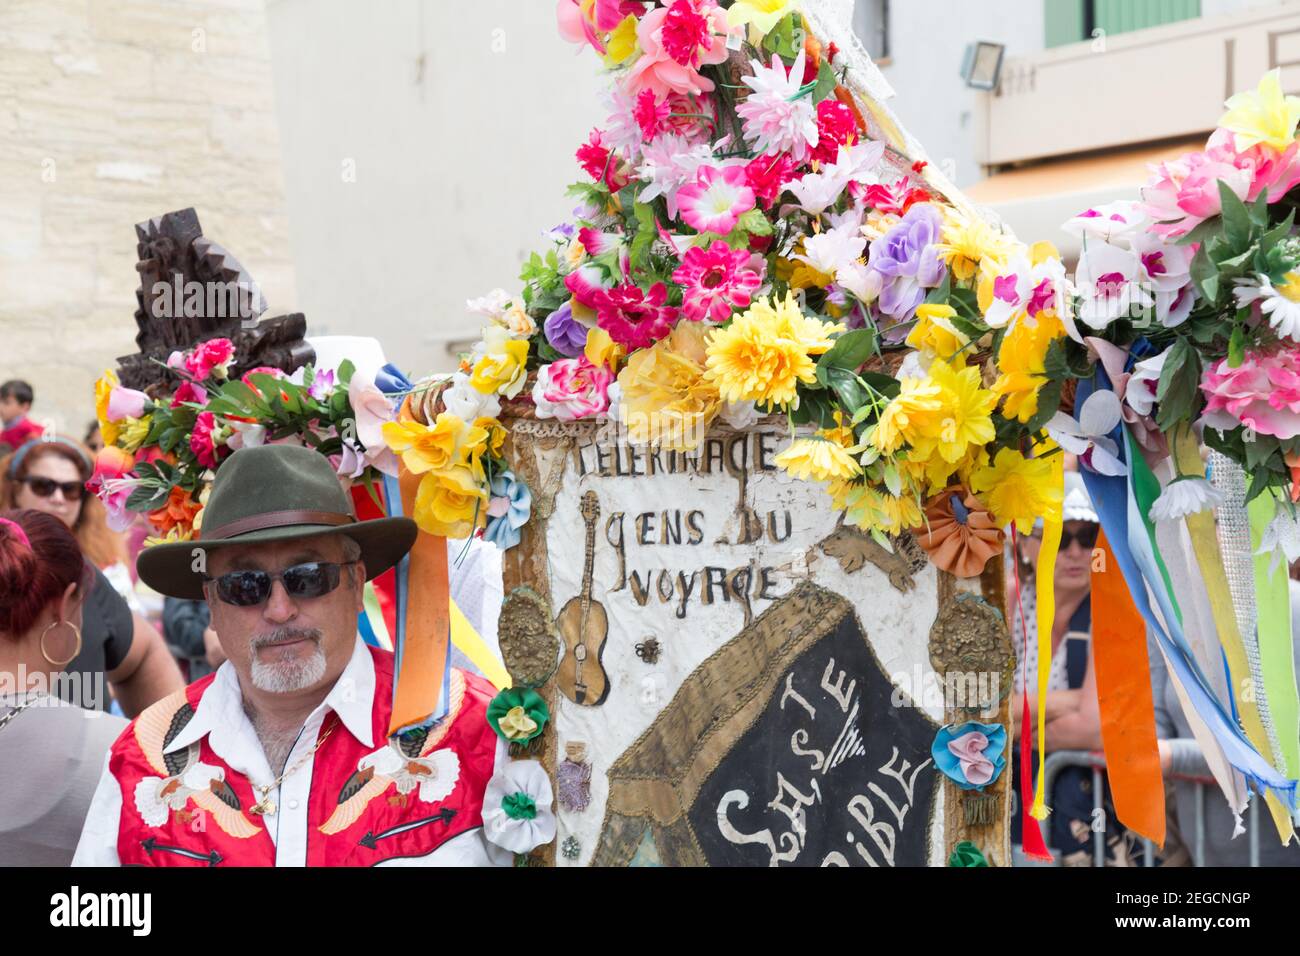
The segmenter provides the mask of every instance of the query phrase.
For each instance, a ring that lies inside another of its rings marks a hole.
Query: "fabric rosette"
[[[497,846],[516,854],[522,854],[554,839],[556,831],[556,821],[552,808],[553,792],[547,772],[537,760],[510,761],[494,775],[485,788],[482,816],[486,838]]]
[[[960,841],[953,849],[948,860],[948,866],[957,868],[974,867],[989,867],[989,863],[980,849],[972,841]]]
[[[484,539],[493,542],[500,550],[506,550],[518,544],[521,539],[521,530],[531,516],[531,493],[526,484],[511,471],[507,470],[493,477],[490,486],[491,495],[487,510],[488,520],[484,533]]]
[[[549,709],[544,698],[533,688],[508,688],[498,693],[487,706],[486,719],[494,731],[509,743],[524,745],[540,735],[549,719]]]
[[[1004,537],[998,522],[967,489],[960,485],[952,485],[930,499],[924,508],[929,529],[919,528],[912,530],[916,541],[929,555],[932,563],[941,570],[963,578],[980,575],[991,557],[1002,552]]]
[[[1006,728],[999,724],[984,724],[976,722],[967,722],[959,725],[943,727],[937,732],[931,751],[936,767],[961,789],[980,791],[996,780],[1004,768],[1007,739]]]

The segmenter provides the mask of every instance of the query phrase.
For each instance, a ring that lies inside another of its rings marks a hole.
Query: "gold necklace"
[[[269,802],[269,794],[278,787],[285,778],[300,769],[317,751],[337,726],[339,721],[336,715],[334,723],[322,734],[313,748],[290,768],[285,770],[268,786],[260,786],[250,781],[251,786],[259,794],[259,801],[250,808],[250,812],[256,815],[267,815],[276,813],[276,804]]]

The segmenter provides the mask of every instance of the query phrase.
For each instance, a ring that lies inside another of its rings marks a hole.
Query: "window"
[[[1045,26],[1045,45],[1051,47],[1090,39],[1102,33],[1112,35],[1194,18],[1201,16],[1200,0],[1044,0]]]
[[[880,62],[887,61],[890,55],[889,32],[889,0],[856,0],[854,12],[854,23],[855,31],[873,60]]]

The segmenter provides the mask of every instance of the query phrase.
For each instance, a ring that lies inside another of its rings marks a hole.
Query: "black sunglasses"
[[[270,595],[274,581],[280,580],[289,596],[296,598],[317,598],[334,590],[339,586],[341,568],[358,563],[352,561],[341,564],[321,562],[312,562],[295,565],[277,572],[254,570],[234,571],[215,578],[204,576],[205,582],[215,582],[217,594],[222,601],[235,606],[248,607],[263,604]]]
[[[1077,541],[1083,549],[1091,551],[1096,545],[1099,533],[1099,525],[1089,522],[1085,527],[1077,531],[1062,529],[1058,550],[1062,552],[1067,551],[1073,541]],[[1041,542],[1043,532],[1039,530],[1034,532],[1033,538]]]
[[[16,480],[28,485],[33,494],[42,499],[51,497],[56,490],[61,490],[65,499],[69,501],[77,501],[81,499],[84,487],[81,482],[58,482],[45,477],[35,476],[26,476]]]

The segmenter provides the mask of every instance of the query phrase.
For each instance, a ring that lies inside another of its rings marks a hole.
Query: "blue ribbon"
[[[408,392],[412,390],[413,384],[397,367],[390,363],[388,363],[375,373],[375,384],[385,395],[390,395]]]
[[[1294,811],[1297,781],[1285,779],[1254,747],[1234,721],[1228,716],[1212,690],[1183,633],[1181,619],[1169,593],[1145,525],[1138,511],[1132,486],[1133,468],[1128,468],[1128,476],[1104,476],[1083,467],[1080,472],[1136,606],[1161,645],[1192,706],[1217,740],[1230,764],[1261,791],[1265,787],[1275,790]],[[1076,395],[1076,415],[1088,397],[1097,390],[1111,390],[1111,383],[1099,362],[1092,380],[1079,380]],[[1109,435],[1117,442],[1120,457],[1128,463],[1136,447],[1123,420]],[[1164,623],[1156,616],[1148,598],[1148,586],[1159,604]]]

